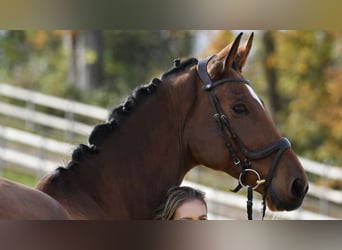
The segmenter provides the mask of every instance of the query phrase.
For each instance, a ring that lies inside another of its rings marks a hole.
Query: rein
[[[282,154],[286,149],[292,147],[288,139],[284,137],[282,137],[272,144],[258,151],[254,152],[245,147],[231,126],[227,117],[224,113],[219,102],[218,101],[213,90],[216,87],[224,83],[231,82],[240,82],[244,84],[250,85],[249,81],[243,78],[230,77],[221,79],[215,82],[212,82],[207,71],[207,64],[215,55],[198,61],[197,71],[204,84],[203,88],[207,93],[215,112],[213,116],[220,130],[225,142],[225,145],[231,156],[234,164],[240,171],[239,181],[237,186],[231,191],[237,193],[242,187],[247,187],[247,210],[248,220],[252,220],[253,191],[260,185],[264,184],[264,188],[262,196],[262,202],[263,206],[262,211],[262,219],[264,219],[266,208],[266,195],[271,184],[276,166]],[[275,152],[275,155],[271,164],[269,172],[266,179],[262,179],[257,171],[251,168],[251,160],[257,160],[265,158]],[[248,172],[255,174],[257,178],[255,186],[244,185],[244,181]],[[228,130],[231,138],[244,156],[244,160],[241,161],[234,149],[226,130]]]

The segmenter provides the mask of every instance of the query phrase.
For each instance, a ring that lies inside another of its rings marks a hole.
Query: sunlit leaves
[[[287,32],[277,32],[278,46],[277,56],[279,65],[279,89],[286,97],[287,103],[283,103],[278,115],[280,121],[283,126],[283,133],[288,134],[299,152],[301,154],[323,162],[331,162],[342,164],[342,155],[337,153],[339,148],[342,153],[342,99],[341,82],[342,78],[340,69],[341,63],[336,60],[339,56],[335,54],[337,48],[341,42],[339,34],[322,31],[285,31]]]

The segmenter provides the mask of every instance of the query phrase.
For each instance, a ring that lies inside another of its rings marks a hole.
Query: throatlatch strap
[[[252,210],[253,206],[253,191],[252,187],[248,187],[247,202],[247,210],[248,220],[252,220],[253,218],[253,214],[252,216],[253,212]]]

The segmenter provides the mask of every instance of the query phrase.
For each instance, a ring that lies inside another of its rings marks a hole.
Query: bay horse
[[[38,191],[47,194],[60,204],[67,219],[152,219],[154,211],[162,200],[170,187],[180,185],[187,172],[196,166],[202,165],[218,171],[222,171],[239,180],[238,190],[243,186],[249,186],[262,194],[269,209],[277,211],[297,209],[301,204],[308,189],[308,179],[302,166],[286,138],[281,137],[275,126],[262,101],[255,93],[250,84],[241,74],[251,49],[253,38],[253,33],[245,44],[240,46],[241,32],[232,43],[213,56],[203,60],[192,58],[183,61],[175,60],[175,66],[159,78],[154,78],[149,84],[139,87],[126,100],[112,111],[107,122],[95,126],[88,139],[88,145],[81,144],[74,150],[70,162],[64,167],[60,167],[40,180],[36,187]]]

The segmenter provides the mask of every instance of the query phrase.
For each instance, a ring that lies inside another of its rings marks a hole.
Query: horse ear
[[[241,32],[235,39],[229,51],[228,55],[225,60],[223,67],[223,71],[232,67],[232,65],[236,57],[236,55],[238,51],[239,46],[241,38],[243,33]]]
[[[245,64],[250,51],[252,46],[253,41],[254,33],[251,33],[251,34],[248,40],[245,44],[238,52],[238,56],[236,62],[241,73],[241,71]]]
[[[218,74],[221,74],[231,67],[235,59],[238,52],[238,50],[241,38],[243,33],[241,32],[235,39],[233,43],[230,44],[220,51],[214,58],[209,66],[208,71],[210,76],[213,78]]]

